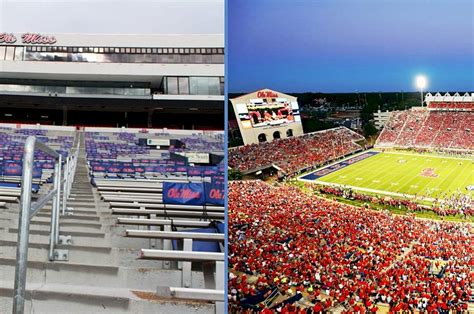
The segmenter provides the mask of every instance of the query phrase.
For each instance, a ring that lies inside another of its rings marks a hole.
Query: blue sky
[[[228,6],[228,79],[230,92],[247,92],[265,87],[288,92],[318,91],[327,92],[380,91],[414,91],[414,77],[421,72],[429,78],[429,91],[461,91],[474,90],[474,1],[470,0],[262,0],[230,0]]]

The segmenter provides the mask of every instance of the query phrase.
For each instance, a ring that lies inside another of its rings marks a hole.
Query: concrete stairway
[[[57,248],[69,250],[69,260],[52,262],[48,261],[49,238],[50,204],[34,217],[30,225],[27,283],[27,292],[24,313],[215,313],[215,307],[212,303],[197,301],[160,299],[155,294],[156,286],[181,286],[181,274],[179,270],[163,269],[162,262],[136,260],[138,248],[160,247],[160,242],[155,243],[145,239],[131,239],[123,237],[124,227],[116,225],[116,218],[112,216],[107,205],[99,200],[97,191],[90,185],[86,165],[85,152],[81,149],[79,157],[75,179],[67,206],[72,209],[69,214],[60,217],[60,235],[72,235],[72,245],[61,245]],[[13,204],[4,209],[0,209],[0,313],[9,313],[12,309],[13,284],[15,268],[19,205]],[[193,276],[193,287],[203,287],[203,279],[201,274],[196,272]]]

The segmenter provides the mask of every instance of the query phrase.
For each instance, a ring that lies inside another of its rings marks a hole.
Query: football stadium
[[[231,312],[262,313],[474,313],[474,202],[473,198],[474,180],[473,146],[474,142],[474,94],[428,94],[423,99],[423,106],[391,111],[373,146],[357,132],[343,126],[296,136],[265,138],[259,134],[272,134],[293,126],[295,119],[281,123],[270,123],[278,118],[269,117],[265,126],[251,125],[254,138],[245,145],[229,149],[229,168],[235,180],[229,181],[229,286],[229,308]],[[243,97],[232,100],[237,119],[253,119],[240,102]],[[256,99],[252,97],[251,104],[262,103],[268,107],[275,99]]]
[[[224,35],[107,35],[77,34],[0,33],[0,274],[0,313],[224,313],[224,88]]]

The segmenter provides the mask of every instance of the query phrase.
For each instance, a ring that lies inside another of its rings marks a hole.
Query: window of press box
[[[145,54],[215,54],[224,54],[224,48],[141,48],[123,47],[119,48],[111,47],[77,47],[55,46],[17,46],[18,47],[25,47],[27,52],[50,52],[89,53],[129,53],[136,54],[134,53]]]
[[[223,95],[224,90],[224,86],[222,82],[220,77],[167,77],[164,81],[164,90],[165,94],[171,94],[175,95],[177,94],[184,95],[188,94],[193,95]]]

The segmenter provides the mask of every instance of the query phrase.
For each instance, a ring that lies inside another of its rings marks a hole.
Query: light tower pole
[[[417,87],[420,91],[420,102],[422,108],[423,106],[423,92],[424,90],[427,86],[427,80],[425,76],[424,75],[420,75],[416,77],[416,85]]]

